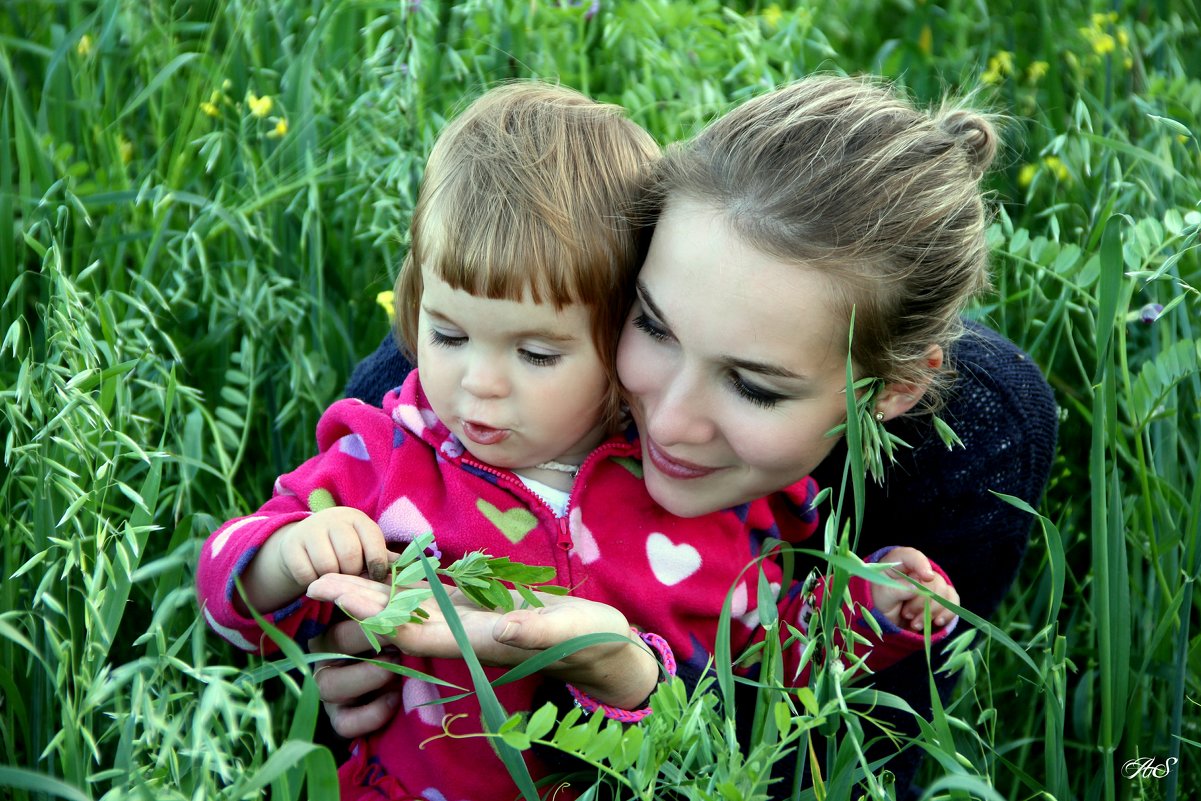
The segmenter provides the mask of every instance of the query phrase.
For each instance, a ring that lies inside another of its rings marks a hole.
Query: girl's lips
[[[479,445],[492,445],[497,444],[507,438],[511,432],[507,429],[499,429],[468,421],[463,421],[463,432],[467,438]]]
[[[649,459],[658,471],[669,478],[687,480],[701,478],[716,472],[717,468],[707,467],[688,462],[675,459],[660,450],[654,442],[648,439],[646,442]]]

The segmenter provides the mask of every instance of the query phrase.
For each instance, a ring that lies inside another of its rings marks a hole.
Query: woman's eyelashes
[[[644,313],[639,313],[633,319],[633,325],[638,329],[657,341],[668,341],[671,337],[667,329]]]
[[[757,406],[764,408],[772,408],[782,401],[787,400],[787,396],[761,388],[747,382],[737,372],[731,372],[730,377],[730,384],[738,395],[745,400]]]
[[[764,408],[772,408],[781,402],[790,399],[787,395],[764,389],[744,380],[738,372],[730,371],[728,380],[729,385],[737,394],[741,398],[757,406]],[[649,316],[645,312],[641,312],[632,317],[633,326],[658,342],[667,342],[673,339],[671,333],[661,324]]]
[[[528,348],[520,347],[517,350],[518,357],[523,361],[535,367],[551,367],[559,363],[563,359],[563,354],[557,353],[550,353],[532,350]],[[466,335],[449,333],[432,328],[430,332],[430,341],[432,345],[437,347],[452,348],[460,347],[467,343],[468,339]]]

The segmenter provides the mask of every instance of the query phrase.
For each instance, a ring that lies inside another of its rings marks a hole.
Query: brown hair
[[[946,103],[934,113],[921,112],[889,90],[868,79],[815,75],[746,102],[715,121],[690,142],[669,148],[657,168],[652,201],[659,207],[677,197],[713,203],[745,241],[767,254],[825,273],[844,302],[846,317],[856,307],[852,358],[862,374],[893,383],[931,384],[925,405],[937,406],[942,375],[928,365],[927,352],[932,343],[946,348],[963,332],[959,314],[973,294],[987,287],[986,213],[978,182],[996,154],[997,136],[986,116]]]
[[[455,288],[486,298],[521,300],[528,289],[534,302],[587,305],[591,312],[593,341],[612,382],[605,417],[611,423],[617,416],[620,395],[615,370],[616,345],[623,320],[632,300],[633,283],[645,251],[647,234],[637,224],[633,213],[644,192],[647,169],[659,156],[659,148],[649,134],[626,118],[620,106],[598,103],[569,88],[534,82],[518,82],[494,88],[477,99],[440,134],[427,163],[411,225],[411,245],[394,286],[398,339],[410,357],[415,356],[423,266]]]

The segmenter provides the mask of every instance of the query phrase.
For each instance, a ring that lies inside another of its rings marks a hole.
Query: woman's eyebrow
[[[722,361],[730,367],[766,376],[801,381],[808,381],[807,377],[777,365],[733,357],[726,357]],[[639,298],[643,304],[661,324],[670,330],[670,326],[661,310],[651,297],[644,283],[639,279],[636,283],[636,287]]]

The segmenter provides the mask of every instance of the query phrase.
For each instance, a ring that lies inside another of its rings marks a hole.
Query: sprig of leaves
[[[567,587],[545,584],[556,575],[553,567],[527,565],[512,561],[507,557],[492,557],[482,550],[469,552],[444,569],[437,557],[424,555],[434,539],[432,531],[414,538],[392,565],[392,592],[387,605],[382,611],[359,622],[370,644],[378,651],[381,647],[377,636],[391,636],[400,626],[410,623],[421,623],[430,616],[421,605],[434,596],[429,587],[411,586],[425,578],[422,559],[428,559],[434,563],[436,573],[451,580],[462,593],[482,608],[495,610],[512,611],[517,608],[507,582],[530,607],[544,606],[533,590],[558,595],[567,594]]]
[[[877,484],[883,484],[885,460],[890,464],[895,460],[895,454],[899,448],[907,448],[912,447],[901,438],[886,429],[883,422],[875,419],[875,400],[884,387],[884,383],[880,378],[866,377],[858,380],[852,385],[856,395],[855,404],[862,449],[863,462],[867,472]],[[844,421],[828,433],[832,436],[844,433],[848,427]]]

